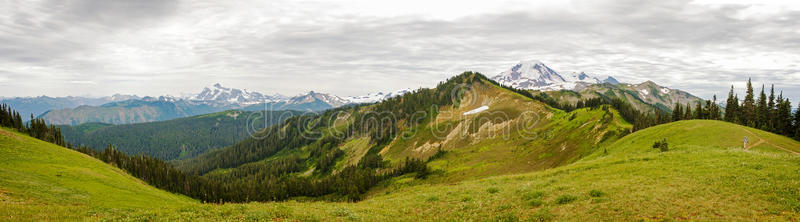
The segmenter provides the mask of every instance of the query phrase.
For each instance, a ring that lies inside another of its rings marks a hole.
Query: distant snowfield
[[[469,115],[478,113],[489,109],[489,107],[487,106],[481,106],[481,107],[468,111],[462,114],[465,115]]]

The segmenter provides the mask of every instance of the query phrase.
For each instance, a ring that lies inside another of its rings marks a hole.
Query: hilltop
[[[229,178],[246,184],[248,182],[240,179],[252,177],[254,167],[267,165],[271,162],[290,160],[299,164],[289,173],[305,173],[289,176],[320,178],[333,176],[349,167],[385,172],[401,167],[410,160],[430,161],[430,168],[446,182],[546,169],[571,163],[592,152],[601,145],[612,142],[630,132],[632,126],[614,110],[607,107],[588,108],[567,112],[551,108],[543,103],[500,86],[480,74],[468,72],[453,78],[432,89],[423,89],[378,103],[331,110],[316,116],[298,117],[267,129],[264,133],[231,146],[192,158],[174,162],[184,172],[194,172],[214,178]]]

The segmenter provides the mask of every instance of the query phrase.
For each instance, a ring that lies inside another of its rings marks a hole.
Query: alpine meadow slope
[[[600,218],[615,220],[662,220],[672,218],[688,220],[797,220],[800,216],[800,194],[796,189],[799,185],[800,156],[776,150],[743,149],[727,137],[708,137],[702,134],[704,126],[721,133],[750,132],[764,139],[766,144],[775,144],[785,148],[800,149],[800,143],[766,132],[717,121],[691,120],[661,125],[633,133],[595,151],[590,157],[572,164],[537,172],[491,177],[448,184],[430,183],[410,175],[384,182],[360,202],[352,203],[293,200],[282,202],[236,204],[204,204],[150,187],[108,165],[76,152],[3,129],[0,138],[5,158],[0,169],[2,196],[0,215],[4,219],[26,218],[54,220],[58,219],[195,220],[361,220],[370,221],[465,220],[479,218],[494,220],[589,220]],[[653,141],[660,140],[662,132],[669,132],[670,151],[662,152],[651,147]],[[131,187],[136,189],[132,191],[120,192]]]
[[[112,217],[121,210],[133,211],[137,209],[162,208],[172,209],[198,202],[182,195],[176,195],[153,187],[119,169],[84,154],[36,139],[7,128],[0,128],[0,207],[0,220],[79,220],[83,218],[103,218]]]
[[[202,175],[214,171],[208,176],[219,177],[225,174],[240,175],[242,171],[251,171],[255,164],[265,164],[270,161],[298,158],[303,163],[291,172],[305,172],[321,177],[335,174],[348,167],[372,166],[373,171],[384,172],[401,167],[411,160],[430,161],[431,168],[437,172],[434,177],[444,181],[454,181],[546,169],[571,163],[592,152],[601,145],[612,142],[630,132],[632,126],[607,105],[566,112],[548,107],[543,103],[500,86],[480,74],[467,72],[441,84],[437,88],[420,90],[378,103],[330,110],[316,116],[299,117],[267,129],[264,133],[231,146],[192,158],[175,162],[177,167],[187,172],[196,172]],[[312,122],[315,127],[297,130],[298,126],[307,126]],[[482,107],[479,112],[471,113]]]

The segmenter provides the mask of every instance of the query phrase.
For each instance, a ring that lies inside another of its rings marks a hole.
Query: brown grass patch
[[[21,138],[17,135],[4,129],[0,129],[0,135],[1,135],[15,139],[19,141],[22,141],[22,138]]]

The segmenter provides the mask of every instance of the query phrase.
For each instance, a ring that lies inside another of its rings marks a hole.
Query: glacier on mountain
[[[573,72],[567,75],[560,74],[540,61],[536,60],[530,60],[526,61],[521,61],[508,70],[501,73],[491,78],[501,84],[521,89],[548,91],[567,90],[575,90],[587,85],[605,83],[616,84],[620,83],[615,78],[608,76],[602,79],[583,72]]]

